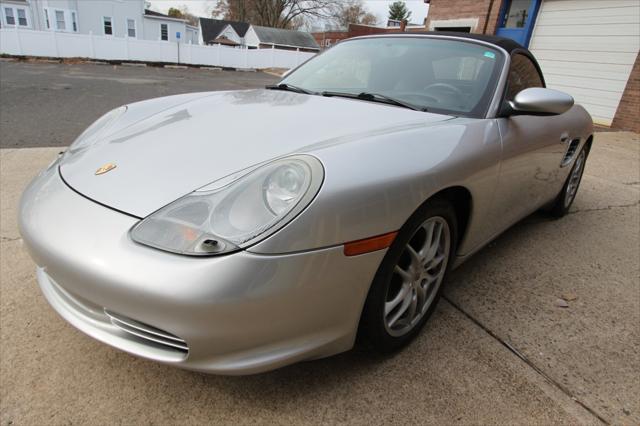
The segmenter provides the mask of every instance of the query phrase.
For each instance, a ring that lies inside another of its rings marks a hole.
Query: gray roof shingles
[[[200,24],[202,31],[203,40],[207,43],[217,39],[221,32],[229,25],[231,25],[235,31],[240,37],[244,37],[250,26],[250,24],[243,22],[231,21],[206,18],[200,18]]]
[[[318,44],[310,33],[299,31],[283,29],[258,26],[253,25],[253,27],[261,43],[312,49],[319,49]]]

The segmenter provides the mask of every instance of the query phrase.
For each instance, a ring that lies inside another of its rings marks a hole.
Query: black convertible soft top
[[[527,48],[518,43],[512,39],[493,35],[477,34],[448,31],[432,31],[420,32],[414,31],[416,32],[406,32],[400,33],[409,35],[414,34],[419,35],[450,36],[465,38],[482,41],[495,45],[504,49],[510,54],[516,50],[523,50],[530,54]]]

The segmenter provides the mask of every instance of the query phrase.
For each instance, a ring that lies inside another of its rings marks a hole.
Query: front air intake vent
[[[185,341],[172,334],[148,325],[114,313],[105,309],[104,312],[109,318],[112,324],[140,341],[155,346],[159,346],[165,349],[187,353],[189,349]]]
[[[574,157],[576,153],[580,143],[580,139],[576,138],[571,141],[568,146],[567,150],[561,163],[561,167],[568,166],[566,165],[570,164]]]

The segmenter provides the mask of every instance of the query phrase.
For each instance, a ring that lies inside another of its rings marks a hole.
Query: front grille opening
[[[176,351],[184,354],[188,353],[189,348],[185,341],[174,335],[165,331],[112,312],[105,309],[104,312],[109,318],[112,324],[140,341],[142,341],[146,344],[153,346],[161,347],[162,349]]]
[[[561,167],[563,167],[571,163],[572,160],[575,155],[580,143],[580,138],[575,138],[577,139],[574,139],[570,142],[564,157],[561,163]]]

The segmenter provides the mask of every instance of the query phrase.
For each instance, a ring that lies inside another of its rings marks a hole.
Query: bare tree
[[[214,16],[230,20],[242,21],[257,25],[279,28],[298,28],[307,19],[330,18],[333,11],[340,0],[219,0],[213,12]]]
[[[212,11],[211,14],[213,18],[221,18],[234,21],[247,22],[251,23],[254,19],[252,6],[255,0],[218,0],[216,5]]]
[[[182,19],[186,20],[188,24],[194,26],[198,26],[198,17],[190,13],[187,5],[183,5],[178,8],[171,7],[168,11],[167,15],[175,18]]]
[[[332,13],[332,20],[339,28],[347,28],[349,24],[354,23],[354,24],[375,25],[377,24],[377,17],[368,11],[361,0],[345,0],[340,2],[334,9]]]

